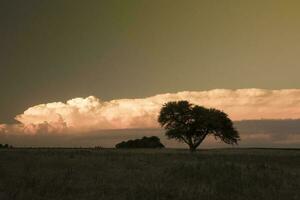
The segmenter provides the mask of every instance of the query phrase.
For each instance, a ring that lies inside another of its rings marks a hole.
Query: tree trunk
[[[207,134],[203,135],[200,139],[199,137],[198,141],[194,142],[196,141],[188,143],[190,150],[190,152],[195,152],[195,151],[197,148],[202,142],[205,138]]]
[[[189,148],[190,152],[195,152],[195,151],[197,147],[194,145],[189,145]]]

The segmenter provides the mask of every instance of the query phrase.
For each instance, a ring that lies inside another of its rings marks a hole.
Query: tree
[[[227,114],[219,110],[212,108],[207,108],[189,103],[188,101],[177,101],[169,102],[163,105],[159,114],[158,121],[162,127],[166,130],[166,136],[170,139],[175,139],[179,141],[188,144],[190,151],[194,151],[202,142],[208,135],[213,135],[215,139],[219,139],[228,144],[237,144],[240,139],[238,133],[234,127],[232,121],[228,118]]]

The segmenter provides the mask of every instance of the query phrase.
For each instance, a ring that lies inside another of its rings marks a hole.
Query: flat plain
[[[300,150],[294,149],[220,149],[200,150],[192,154],[186,150],[166,149],[153,150],[149,149],[124,150],[110,149],[78,149],[38,148],[17,148],[0,150],[0,200],[26,200],[68,200],[99,199],[108,200],[112,199],[129,200],[141,199],[152,200],[175,199],[189,200],[194,199],[239,200],[272,199],[270,200],[283,199],[293,200],[300,199]]]

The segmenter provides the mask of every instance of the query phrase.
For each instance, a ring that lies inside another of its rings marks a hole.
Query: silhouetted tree
[[[150,136],[152,137],[144,137],[140,139],[139,139],[124,141],[115,145],[116,148],[164,148],[164,145],[161,143],[159,138],[155,136]]]
[[[191,104],[187,101],[179,101],[175,102],[169,102],[163,105],[159,114],[158,121],[162,127],[166,129],[166,136],[170,139],[175,139],[181,142],[187,143],[191,151],[194,151],[201,143],[207,135],[213,135],[216,139],[220,139],[224,142],[228,144],[237,144],[239,139],[239,135],[233,126],[232,121],[228,118],[227,114],[219,110],[212,108],[209,109],[201,106]]]

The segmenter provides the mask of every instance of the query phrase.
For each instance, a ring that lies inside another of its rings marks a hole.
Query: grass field
[[[27,200],[101,199],[106,200],[115,199],[126,200],[145,199],[149,200],[168,199],[180,199],[184,200],[195,199],[242,200],[267,199],[274,200],[279,199],[296,200],[300,199],[300,150],[249,149],[236,149],[202,150],[192,154],[184,150],[125,150],[105,149],[101,150],[87,149],[9,149],[0,151],[0,200],[22,199]]]

